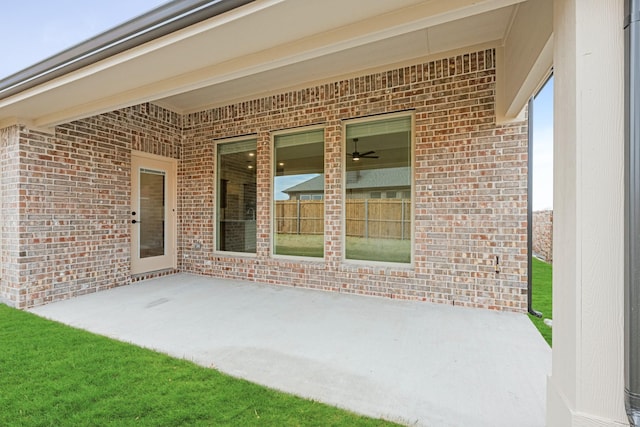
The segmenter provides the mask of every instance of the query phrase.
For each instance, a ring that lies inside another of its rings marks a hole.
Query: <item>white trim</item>
[[[138,157],[164,162],[172,162],[177,164],[178,159],[176,159],[159,155],[144,152],[135,150],[131,150],[131,156],[134,157]]]

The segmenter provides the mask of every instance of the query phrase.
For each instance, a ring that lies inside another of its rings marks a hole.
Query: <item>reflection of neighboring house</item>
[[[405,167],[397,167],[395,168],[372,169],[357,171],[348,171],[346,174],[346,198],[351,199],[410,199],[410,184],[409,169]],[[324,176],[320,175],[284,190],[283,193],[287,194],[290,200],[322,200],[324,189]]]

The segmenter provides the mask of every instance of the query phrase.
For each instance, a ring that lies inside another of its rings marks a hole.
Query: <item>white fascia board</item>
[[[505,123],[524,119],[524,109],[530,99],[547,79],[553,66],[553,0],[531,0],[518,6],[504,41],[503,47],[497,51],[497,80],[496,95],[497,99],[496,118],[498,123]]]
[[[221,27],[230,22],[235,21],[288,0],[265,0],[252,3],[217,16],[211,19],[157,39],[153,41],[119,54],[63,76],[46,83],[9,97],[0,101],[0,108],[43,94],[51,90],[71,84],[76,81],[90,77],[104,71],[114,68],[119,65],[187,39],[196,35]]]
[[[242,56],[158,81],[151,81],[134,89],[87,101],[67,109],[55,111],[33,119],[40,126],[48,126],[144,102],[152,101],[219,83],[282,67],[406,33],[519,3],[524,0],[488,0],[484,1],[460,0],[427,1],[324,32],[293,41],[289,43]],[[210,30],[215,40],[215,30],[226,23],[243,18],[291,0],[266,0],[253,3],[151,42],[45,84],[16,95],[0,102],[0,113],[3,107],[38,96],[47,96],[46,91],[72,84],[76,81],[90,77],[104,71],[115,70],[117,66],[185,40]],[[420,56],[429,55],[425,49]]]

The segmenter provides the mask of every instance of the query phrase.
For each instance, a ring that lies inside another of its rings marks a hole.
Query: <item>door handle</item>
[[[141,223],[141,221],[138,221],[134,219],[131,221],[132,224]]]

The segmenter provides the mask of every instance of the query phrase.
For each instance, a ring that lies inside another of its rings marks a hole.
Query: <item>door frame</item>
[[[177,160],[172,158],[136,151],[131,151],[131,193],[129,222],[130,228],[131,274],[138,274],[161,270],[177,269]],[[139,170],[144,167],[150,169],[157,169],[166,171],[165,190],[165,255],[141,259],[139,255],[139,233],[140,227],[133,223],[133,212],[139,212]]]

